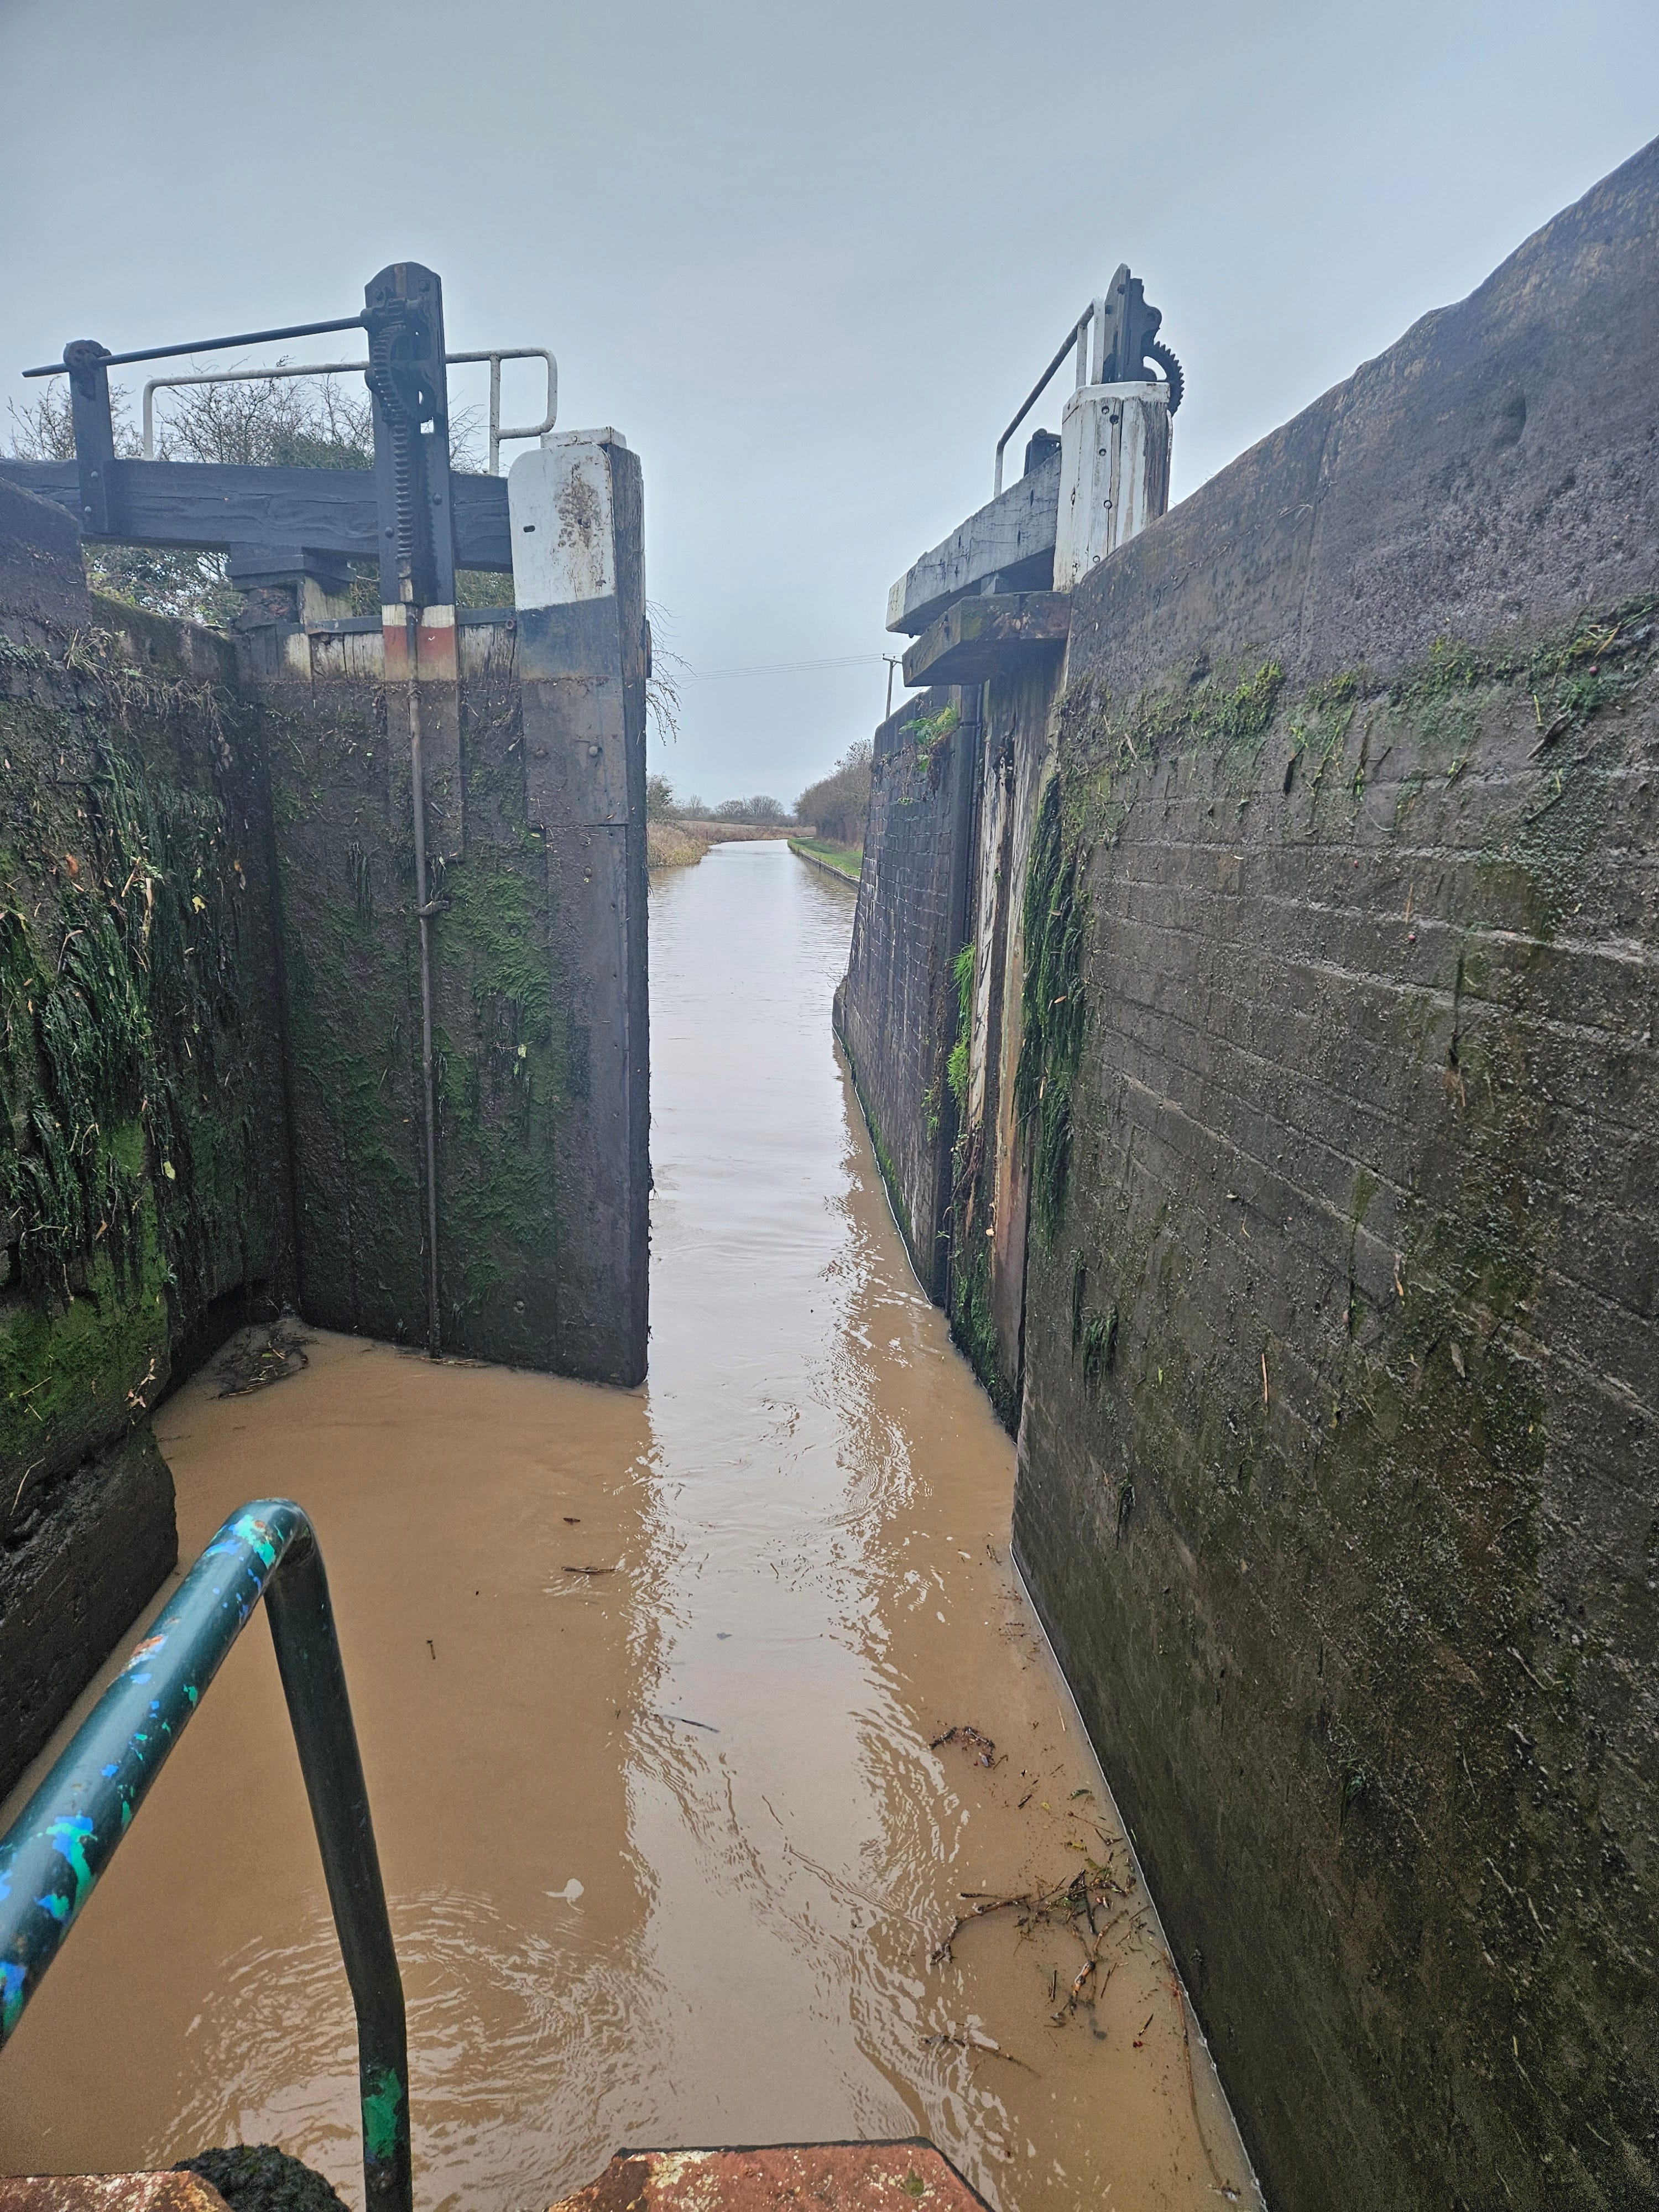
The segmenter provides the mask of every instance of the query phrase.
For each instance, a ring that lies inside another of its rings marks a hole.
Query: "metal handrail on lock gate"
[[[292,1500],[270,1499],[248,1503],[223,1524],[0,1843],[0,2045],[10,2036],[214,1675],[263,1595],[356,2016],[366,2212],[413,2212],[404,2002],[322,1556],[306,1512]]]
[[[554,430],[557,414],[558,374],[556,359],[548,348],[519,347],[445,354],[446,365],[488,363],[490,368],[488,472],[499,475],[500,447],[504,443],[544,437]],[[159,391],[226,384],[240,381],[255,382],[364,373],[369,365],[365,362],[342,362],[305,365],[281,364],[267,368],[149,379],[144,386],[142,402],[143,459],[155,460],[155,394]],[[545,364],[547,380],[544,418],[535,426],[501,428],[501,362],[519,359],[538,359]]]
[[[1068,356],[1076,348],[1075,386],[1079,389],[1087,382],[1098,380],[1105,322],[1105,299],[1092,300],[1068,331],[1053,359],[999,440],[994,452],[994,497],[1000,495],[1003,486],[1005,449]]]
[[[1125,264],[1115,270],[1109,292],[1091,301],[1068,331],[1061,344],[996,444],[994,471],[994,497],[1002,495],[1006,448],[1070,354],[1075,353],[1075,385],[1078,389],[1119,379],[1134,382],[1145,379],[1146,362],[1155,362],[1165,382],[1169,413],[1172,417],[1182,404],[1186,381],[1178,359],[1158,335],[1163,321],[1162,312],[1146,302],[1143,286]]]

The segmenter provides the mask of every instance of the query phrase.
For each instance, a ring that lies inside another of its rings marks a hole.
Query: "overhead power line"
[[[886,657],[878,653],[812,659],[781,664],[766,664],[708,670],[689,669],[685,672],[689,680],[712,680],[757,676],[770,676],[815,672],[880,663]]]

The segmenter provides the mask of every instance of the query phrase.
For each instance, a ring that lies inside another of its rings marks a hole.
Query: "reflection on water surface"
[[[829,1033],[830,993],[844,966],[853,894],[774,843],[731,845],[653,883],[653,1232],[651,1382],[637,1395],[421,1358],[340,1337],[314,1337],[304,1373],[258,1396],[218,1400],[203,1376],[160,1413],[187,1559],[242,1498],[290,1492],[313,1511],[329,1561],[410,2004],[417,2198],[422,2207],[532,2208],[591,2178],[617,2145],[931,2134],[1005,2212],[1105,2203],[1144,2212],[1254,2198],[1242,2155],[1095,1768],[1006,1560],[1013,1450],[910,1274]],[[168,2160],[216,2142],[277,2139],[360,2198],[351,2016],[267,1638],[256,1629],[237,1648],[0,2069],[0,2170],[102,2168]],[[975,1905],[1073,1886],[1040,1917],[1012,1905],[948,1932]]]

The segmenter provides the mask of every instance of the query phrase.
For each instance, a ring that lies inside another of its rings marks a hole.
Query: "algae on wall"
[[[262,781],[234,702],[234,664],[227,644],[112,602],[94,602],[90,623],[0,639],[0,755],[6,793],[0,828],[0,1638],[52,1546],[57,1519],[94,1528],[88,1464],[108,1454],[117,1491],[149,1500],[124,1540],[151,1550],[149,1589],[171,1564],[171,1486],[146,1440],[135,1462],[125,1441],[167,1385],[179,1352],[288,1287],[289,1198]],[[88,1622],[85,1674],[125,1621]],[[29,1755],[37,1712],[15,1717]]]
[[[1018,1548],[1130,1815],[1237,2091],[1292,2202],[1319,2202],[1316,2160],[1300,2157],[1296,2080],[1261,2045],[1260,2021],[1356,2066],[1364,2093],[1331,2094],[1318,2133],[1356,2171],[1387,2154],[1391,2203],[1469,2201],[1522,2140],[1553,2203],[1599,2203],[1619,2175],[1651,2183],[1654,2079],[1637,2050],[1655,1939],[1650,1741],[1628,1687],[1650,1663],[1654,1540],[1645,1389],[1651,1340],[1650,1016],[1659,626],[1648,600],[1616,604],[1514,647],[1442,645],[1386,683],[1356,669],[1295,688],[1260,657],[1117,703],[1086,679],[1068,693],[1030,878],[1024,1110],[1040,1175],[1031,1237],[1027,1424],[1015,1528]],[[1255,1898],[1248,1982],[1227,1902],[1244,1883]],[[1399,2111],[1424,2115],[1421,2135],[1401,2140]]]
[[[562,1301],[568,1299],[568,1186],[575,1180],[562,1140],[566,1109],[587,1076],[586,1034],[571,1018],[554,877],[544,832],[531,824],[526,793],[522,701],[512,631],[496,632],[484,664],[461,687],[462,848],[443,872],[447,909],[434,932],[443,1073],[440,1111],[441,1234],[446,1278],[446,1327],[457,1351],[542,1368],[554,1364]]]
[[[258,708],[270,763],[286,969],[301,1304],[318,1323],[397,1340],[418,1340],[425,1310],[421,1023],[409,749],[401,693],[374,680],[262,684]],[[458,744],[440,754],[427,780],[437,1145],[441,1337],[445,1350],[542,1368],[553,1364],[556,1317],[569,1265],[560,1210],[568,1170],[561,1140],[565,1109],[586,1075],[580,1041],[565,1012],[546,837],[529,822],[514,633],[506,623],[469,629],[466,674],[455,700]]]
[[[947,1064],[959,988],[954,968],[968,928],[969,823],[981,752],[978,698],[948,690],[930,691],[890,714],[875,733],[869,805],[847,978],[836,994],[834,1023],[849,1060],[878,1162],[919,1279],[937,1299],[946,1298],[950,1212],[959,1111]]]
[[[8,694],[0,708],[8,800],[0,830],[0,1208],[4,1213],[3,1320],[0,1322],[0,1450],[21,1466],[52,1465],[112,1430],[111,1400],[152,1400],[167,1382],[171,1353],[226,1291],[261,1282],[280,1288],[286,1246],[287,1169],[272,1024],[275,1011],[258,781],[234,710],[228,657],[207,674],[186,663],[176,626],[103,601],[94,626],[64,641],[61,652],[0,645]]]

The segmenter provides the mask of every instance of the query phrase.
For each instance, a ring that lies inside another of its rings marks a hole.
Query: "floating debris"
[[[989,1769],[995,1762],[995,1743],[974,1727],[963,1724],[952,1727],[930,1743],[929,1749],[937,1749],[946,1744],[958,1742],[974,1751],[975,1764]]]
[[[1098,1942],[1120,1923],[1131,1904],[1136,1878],[1132,1868],[1120,1882],[1108,1867],[1091,1861],[1074,1875],[1046,1891],[998,1895],[969,1892],[958,1893],[971,1909],[955,1917],[950,1930],[930,1954],[930,1964],[939,1966],[952,1960],[954,1942],[964,1927],[978,1918],[1012,1909],[1019,1915],[1016,1924],[1022,1933],[1039,1926],[1071,1925],[1081,1938],[1079,1921],[1086,1923],[1091,1957],[1098,1957]],[[1062,2011],[1070,2011],[1087,1978],[1085,1975]],[[1096,1914],[1105,1915],[1103,1927]]]
[[[974,2055],[988,2055],[995,2057],[1035,2075],[1037,2070],[1012,2052],[1003,2050],[993,2039],[972,2033],[963,2036],[950,2031],[921,2038],[922,2048],[956,2047]]]
[[[309,1364],[305,1346],[311,1341],[291,1316],[284,1316],[268,1326],[240,1330],[222,1352],[214,1370],[221,1399],[248,1395],[297,1375]]]

